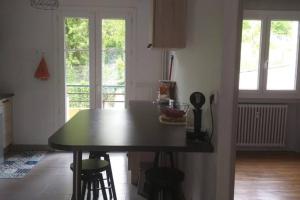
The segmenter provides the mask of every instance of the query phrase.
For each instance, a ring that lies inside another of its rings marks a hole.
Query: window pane
[[[126,58],[125,54],[126,44],[125,40],[126,36],[126,21],[123,19],[103,19],[102,22],[102,91],[103,109],[116,109],[125,108],[125,68]]]
[[[65,96],[66,100],[66,112],[67,120],[73,116],[79,111],[90,107],[90,98],[89,75],[89,20],[86,18],[80,18],[66,17],[64,23],[65,21],[65,34],[64,38],[65,46],[65,82],[66,92]]]
[[[88,29],[89,23],[88,19],[80,18],[73,18],[69,17],[65,19],[65,47],[68,49],[88,49],[89,45],[89,33]]]
[[[261,32],[261,21],[259,20],[243,20],[242,38],[241,53],[240,70],[239,89],[242,90],[257,90],[258,88],[259,67],[260,59],[260,54]]]
[[[270,39],[269,54],[269,59],[267,79],[267,90],[295,90],[296,76],[297,55],[297,51],[298,39],[297,40],[298,32],[298,21],[271,21]]]

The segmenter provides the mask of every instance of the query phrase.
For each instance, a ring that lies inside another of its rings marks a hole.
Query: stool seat
[[[176,187],[179,184],[184,180],[184,173],[179,170],[175,168],[165,167],[155,167],[146,171],[145,176],[146,174],[146,180],[155,185],[159,187],[163,187],[170,188]]]
[[[101,172],[105,170],[109,167],[110,163],[108,161],[95,159],[85,159],[83,160],[82,161],[82,166],[81,173],[85,174],[88,173],[94,173]],[[73,169],[73,163],[71,163],[70,167],[72,171]]]

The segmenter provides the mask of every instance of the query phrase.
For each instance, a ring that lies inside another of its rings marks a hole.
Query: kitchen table
[[[73,176],[73,199],[76,200],[82,199],[81,194],[81,187],[80,174],[81,168],[82,152],[96,151],[111,152],[131,151],[158,152],[213,152],[213,146],[208,142],[188,142],[185,137],[185,127],[172,125],[161,124],[158,119],[159,113],[159,106],[151,102],[141,101],[130,101],[128,109],[120,110],[109,110],[91,109],[81,111],[65,124],[49,138],[48,142],[51,147],[55,149],[73,152],[73,161],[74,165]]]

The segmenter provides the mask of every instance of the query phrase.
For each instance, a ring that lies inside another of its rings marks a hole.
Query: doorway
[[[126,13],[122,14],[115,12],[96,12],[91,15],[74,16],[68,15],[63,18],[64,34],[64,43],[65,95],[65,119],[68,120],[81,110],[90,108],[113,109],[125,109],[127,102],[127,84],[128,68],[130,68],[130,57],[129,52],[132,52],[130,39],[132,28],[132,19],[130,14]]]
[[[300,12],[290,12],[291,8],[288,4],[278,1],[271,9],[269,4],[262,4],[266,9],[262,10],[258,8],[254,9],[249,9],[249,1],[244,1],[243,16],[241,20],[241,39],[239,89],[239,98],[237,124],[237,136],[236,138],[237,150],[235,178],[235,200],[246,199],[279,199],[286,200],[299,199],[300,195],[299,190],[300,176],[298,168],[300,167],[299,151],[293,144],[299,139],[293,134],[297,129],[297,109],[298,103],[292,105],[290,102],[296,100],[295,94],[299,93],[299,55]],[[277,7],[276,11],[272,10]]]

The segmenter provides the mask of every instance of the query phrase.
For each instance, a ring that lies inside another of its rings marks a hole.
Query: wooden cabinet
[[[186,40],[186,0],[153,0],[153,7],[152,11],[153,15],[151,25],[151,37],[150,42],[154,48],[184,48]]]
[[[4,99],[0,100],[0,106],[3,108],[0,110],[3,110],[3,147],[4,148],[8,147],[13,141],[12,124],[12,99],[10,98],[6,98],[8,99]]]

